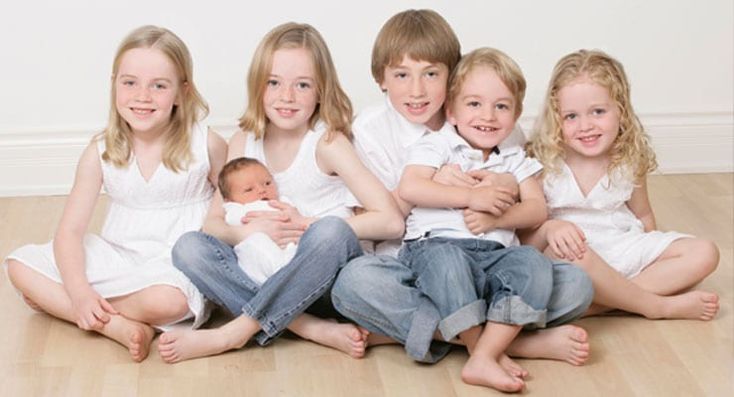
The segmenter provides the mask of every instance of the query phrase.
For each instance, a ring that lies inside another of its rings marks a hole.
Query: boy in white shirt
[[[440,15],[430,10],[408,10],[390,17],[379,33],[372,52],[372,75],[386,95],[384,103],[360,113],[352,125],[356,147],[366,165],[395,196],[406,159],[407,148],[424,135],[443,130],[455,134],[453,126],[446,122],[443,107],[446,94],[448,76],[460,59],[460,45],[452,29]],[[436,362],[448,353],[451,345],[442,341],[437,333],[441,317],[435,304],[417,288],[413,270],[395,258],[402,241],[376,242],[375,255],[366,255],[352,260],[339,274],[332,290],[332,299],[337,310],[371,332],[369,344],[398,342],[404,345],[407,353],[417,361]],[[588,355],[587,335],[583,329],[568,325],[553,329],[521,334],[510,346],[507,354],[531,358],[548,358],[580,363],[579,354]],[[547,326],[563,324],[580,316],[591,301],[593,290],[587,276],[579,269],[569,264],[553,264],[553,291],[546,316]],[[443,183],[459,186],[488,185],[498,193],[512,196],[517,190],[517,182],[513,180],[507,188],[502,176],[481,171],[465,173],[453,165],[440,168],[434,179]],[[478,234],[492,228],[490,215],[468,211],[473,233]],[[522,143],[524,139],[521,131],[515,131],[505,142]]]

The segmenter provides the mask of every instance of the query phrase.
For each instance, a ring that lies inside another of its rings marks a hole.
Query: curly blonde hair
[[[327,126],[327,140],[331,140],[335,133],[341,133],[351,140],[351,125],[353,114],[351,102],[339,83],[337,73],[327,46],[323,38],[315,28],[307,24],[289,22],[276,27],[266,34],[258,46],[253,56],[248,73],[247,88],[249,101],[245,112],[239,120],[239,126],[243,131],[254,133],[257,139],[261,139],[264,135],[268,120],[266,116],[263,101],[268,79],[271,72],[274,53],[280,49],[291,49],[302,48],[310,52],[313,63],[319,101],[309,121],[309,128],[313,129],[320,118]]]
[[[160,50],[171,62],[177,71],[182,89],[179,91],[180,105],[174,105],[161,160],[165,167],[175,172],[185,169],[194,158],[190,147],[192,126],[210,112],[207,104],[196,88],[193,81],[193,62],[187,47],[179,37],[165,28],[148,25],[133,30],[121,43],[114,58],[111,82],[111,106],[108,124],[102,135],[105,142],[105,149],[101,158],[119,168],[128,166],[132,151],[131,128],[116,109],[116,80],[122,58],[128,50],[138,48],[150,48]]]
[[[622,65],[615,59],[600,50],[580,50],[565,56],[555,65],[547,91],[542,111],[535,125],[534,133],[527,145],[528,154],[538,159],[545,166],[544,173],[558,173],[560,169],[560,161],[565,157],[562,130],[562,121],[558,100],[558,91],[580,77],[585,77],[608,90],[610,96],[619,110],[619,132],[609,153],[610,159],[608,170],[609,174],[622,167],[628,167],[635,180],[639,180],[657,168],[656,156],[650,144],[650,139],[635,113],[630,100],[630,86]]]

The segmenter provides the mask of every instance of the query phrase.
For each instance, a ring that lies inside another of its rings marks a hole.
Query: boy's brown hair
[[[385,67],[398,65],[406,55],[414,60],[446,64],[450,73],[457,64],[461,56],[460,43],[453,30],[444,18],[435,11],[427,9],[417,10],[411,9],[399,13],[391,17],[383,26],[378,34],[373,47],[371,68],[373,76],[379,85],[383,83]]]
[[[256,166],[260,166],[268,170],[261,162],[254,158],[240,157],[231,160],[227,162],[220,172],[218,178],[218,186],[223,199],[227,199],[230,197],[231,193],[229,188],[228,179],[230,175],[242,169]]]

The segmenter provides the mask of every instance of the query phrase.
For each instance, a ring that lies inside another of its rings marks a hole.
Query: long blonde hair
[[[634,111],[630,98],[630,86],[622,65],[615,59],[600,50],[580,50],[565,56],[555,65],[547,91],[543,109],[535,125],[535,132],[527,146],[528,154],[539,159],[545,168],[544,172],[558,173],[560,168],[560,162],[564,157],[564,151],[562,131],[562,118],[560,114],[558,99],[558,91],[577,78],[584,76],[608,90],[610,96],[619,110],[619,132],[610,151],[609,173],[623,166],[627,166],[635,180],[639,180],[657,168],[656,156],[650,144],[650,139]]]
[[[103,133],[106,148],[101,158],[118,167],[126,167],[130,160],[132,149],[131,136],[132,132],[129,125],[116,110],[116,80],[122,57],[128,50],[138,48],[149,48],[159,50],[169,59],[176,69],[179,77],[179,105],[174,105],[162,157],[164,166],[175,172],[185,169],[194,158],[190,147],[192,128],[196,121],[203,119],[208,113],[209,109],[207,104],[196,88],[193,81],[193,62],[187,47],[180,38],[165,28],[148,25],[133,30],[121,43],[114,58],[111,82],[111,104],[108,124]]]
[[[310,52],[314,67],[318,100],[317,106],[309,120],[309,128],[312,129],[320,119],[327,125],[327,140],[331,140],[335,133],[341,133],[351,140],[351,125],[353,114],[351,102],[341,87],[329,50],[319,32],[310,25],[290,22],[276,27],[266,34],[258,46],[252,59],[247,78],[248,106],[239,120],[239,126],[244,131],[254,133],[257,140],[263,137],[268,122],[263,105],[263,98],[272,66],[273,56],[276,51],[284,48],[289,49],[302,48]]]

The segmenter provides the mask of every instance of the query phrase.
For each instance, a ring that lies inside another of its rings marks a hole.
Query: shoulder
[[[330,140],[327,136],[327,134],[323,134],[318,140],[316,146],[316,151],[321,154],[334,155],[338,154],[346,150],[351,150],[353,147],[350,141],[345,137],[343,133],[339,132],[334,132]]]
[[[230,159],[244,155],[249,133],[245,131],[239,130],[233,134],[229,141],[228,149],[228,158]]]
[[[352,125],[355,137],[362,138],[366,138],[373,137],[375,134],[386,133],[390,131],[385,131],[385,127],[389,122],[389,110],[385,104],[376,104],[360,111],[355,118]]]
[[[226,153],[227,147],[227,143],[221,135],[211,128],[207,128],[207,146],[209,150],[210,154],[215,153]]]

